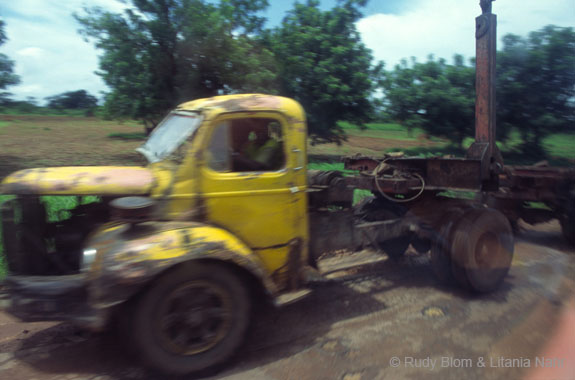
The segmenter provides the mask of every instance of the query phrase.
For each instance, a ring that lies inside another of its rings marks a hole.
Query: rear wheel
[[[460,285],[473,291],[483,293],[490,292],[498,288],[510,269],[514,246],[512,229],[507,219],[504,215],[494,209],[482,208],[467,210],[456,225],[451,246],[452,256],[452,272],[455,278]]]
[[[442,216],[443,223],[440,228],[438,235],[434,240],[431,247],[430,257],[431,267],[435,276],[443,283],[448,284],[454,282],[454,277],[452,271],[451,247],[452,243],[454,229],[459,219],[464,213],[464,209],[453,209]]]
[[[132,337],[137,353],[145,364],[164,373],[178,375],[202,372],[214,369],[232,356],[241,344],[249,324],[250,310],[250,298],[246,287],[241,279],[231,270],[221,265],[200,263],[188,263],[160,278],[135,304]]]

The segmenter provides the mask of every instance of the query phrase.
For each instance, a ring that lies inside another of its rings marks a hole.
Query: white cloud
[[[19,89],[21,94],[28,96],[36,96],[36,94],[45,90],[43,86],[42,85],[38,85],[32,84],[34,85],[21,85]]]
[[[30,95],[40,99],[63,92],[84,89],[96,96],[107,89],[100,77],[94,74],[98,67],[98,53],[91,43],[87,43],[77,32],[80,26],[73,17],[74,12],[82,13],[83,7],[100,6],[110,11],[121,12],[126,6],[115,0],[68,0],[64,1],[50,0],[21,0],[7,3],[0,12],[0,17],[6,21],[5,26],[9,41],[0,50],[15,61],[15,71],[21,78],[21,84],[7,89],[17,99],[23,99]]]
[[[465,0],[417,0],[417,6],[400,15],[376,14],[362,19],[356,24],[365,44],[372,50],[376,59],[385,61],[386,66],[389,70],[403,58],[415,57],[420,61],[425,61],[430,54],[450,60],[456,52],[468,58],[475,56],[475,19],[481,12],[479,1]],[[493,13],[498,14],[498,37],[511,33],[524,36],[549,24],[561,26],[575,26],[575,2],[571,0],[555,0],[551,2],[543,2],[539,0],[502,0],[493,3]]]
[[[41,48],[35,47],[26,47],[28,48],[24,48],[17,51],[16,54],[21,56],[28,57],[39,58],[43,56],[41,55],[44,55],[45,50]]]

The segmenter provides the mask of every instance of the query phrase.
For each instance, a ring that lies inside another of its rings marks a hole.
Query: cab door
[[[211,121],[203,145],[203,163],[201,171],[201,193],[204,198],[204,205],[209,222],[229,230],[249,245],[262,260],[266,268],[279,287],[286,286],[295,264],[299,265],[307,256],[307,238],[305,152],[305,133],[297,132],[280,112],[246,112],[225,114]]]

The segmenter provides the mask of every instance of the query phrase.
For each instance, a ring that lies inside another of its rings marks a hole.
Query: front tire
[[[143,295],[136,301],[132,329],[132,338],[136,352],[144,364],[165,374],[180,375],[210,371],[221,365],[235,353],[243,341],[249,324],[251,307],[249,293],[242,279],[230,269],[222,265],[190,262],[182,265],[164,275]]]

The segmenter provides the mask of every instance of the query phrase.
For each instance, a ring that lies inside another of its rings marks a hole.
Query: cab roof
[[[299,120],[304,120],[305,116],[303,109],[297,101],[288,98],[277,96],[261,94],[237,94],[233,95],[226,95],[194,100],[180,104],[176,109],[182,111],[200,111],[208,109],[221,109],[222,112],[261,111],[277,111]]]

